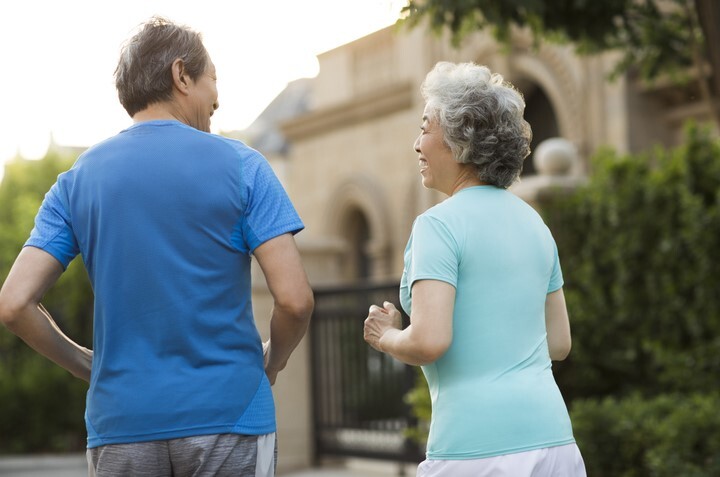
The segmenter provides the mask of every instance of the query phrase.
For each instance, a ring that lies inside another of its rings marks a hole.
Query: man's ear
[[[184,62],[183,60],[178,58],[174,60],[171,67],[174,87],[180,91],[183,94],[187,95],[188,93],[191,80],[185,69]]]

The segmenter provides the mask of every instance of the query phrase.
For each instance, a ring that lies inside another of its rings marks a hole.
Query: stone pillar
[[[312,379],[307,335],[295,350],[286,367],[279,375],[273,389],[276,409],[278,446],[278,475],[291,471],[311,467],[313,458]],[[301,232],[296,239],[311,286],[334,284],[338,284],[340,271],[339,261],[343,251],[341,244],[330,240],[321,242],[304,240]],[[257,261],[253,259],[252,270],[252,289],[253,309],[257,327],[264,342],[269,338],[270,329],[269,325],[273,306],[273,300]]]

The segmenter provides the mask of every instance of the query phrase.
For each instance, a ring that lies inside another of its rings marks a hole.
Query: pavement
[[[0,476],[5,477],[76,477],[87,476],[87,463],[84,454],[72,454],[59,456],[51,455],[31,456],[4,456],[0,457]]]
[[[87,463],[84,454],[70,454],[68,455],[12,456],[0,456],[0,476],[5,477],[87,477]],[[378,462],[359,459],[350,459],[341,464],[337,462],[322,467],[289,472],[278,472],[276,477],[397,477],[403,475],[410,477],[415,475],[416,466],[401,466],[395,463]]]

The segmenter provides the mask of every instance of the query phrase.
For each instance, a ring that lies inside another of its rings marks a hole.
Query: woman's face
[[[419,155],[420,174],[422,175],[422,182],[424,187],[434,189],[450,195],[461,172],[460,164],[454,160],[451,150],[444,140],[442,130],[426,104],[422,120],[421,132],[414,144],[414,149]]]

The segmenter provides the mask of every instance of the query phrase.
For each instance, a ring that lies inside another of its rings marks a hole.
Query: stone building
[[[319,55],[318,77],[292,82],[244,134],[250,144],[265,154],[282,180],[307,227],[297,238],[313,286],[371,280],[399,280],[402,271],[403,251],[415,217],[445,197],[421,186],[416,153],[412,146],[418,134],[424,105],[418,89],[426,73],[440,60],[469,61],[484,64],[517,86],[526,98],[526,118],[533,128],[532,154],[527,160],[521,181],[510,189],[536,207],[544,192],[556,186],[573,187],[591,172],[588,158],[599,146],[610,146],[621,152],[636,152],[658,144],[669,146],[678,143],[685,118],[710,119],[692,87],[648,86],[627,75],[611,82],[607,78],[616,58],[611,54],[592,57],[578,57],[570,46],[544,45],[534,50],[531,37],[519,33],[508,50],[486,34],[477,33],[455,50],[445,38],[440,38],[420,28],[411,30],[389,27]],[[280,469],[309,466],[312,442],[310,371],[307,344],[305,340],[275,386],[282,451]],[[260,328],[267,329],[270,301],[262,280],[257,280],[254,297]]]

